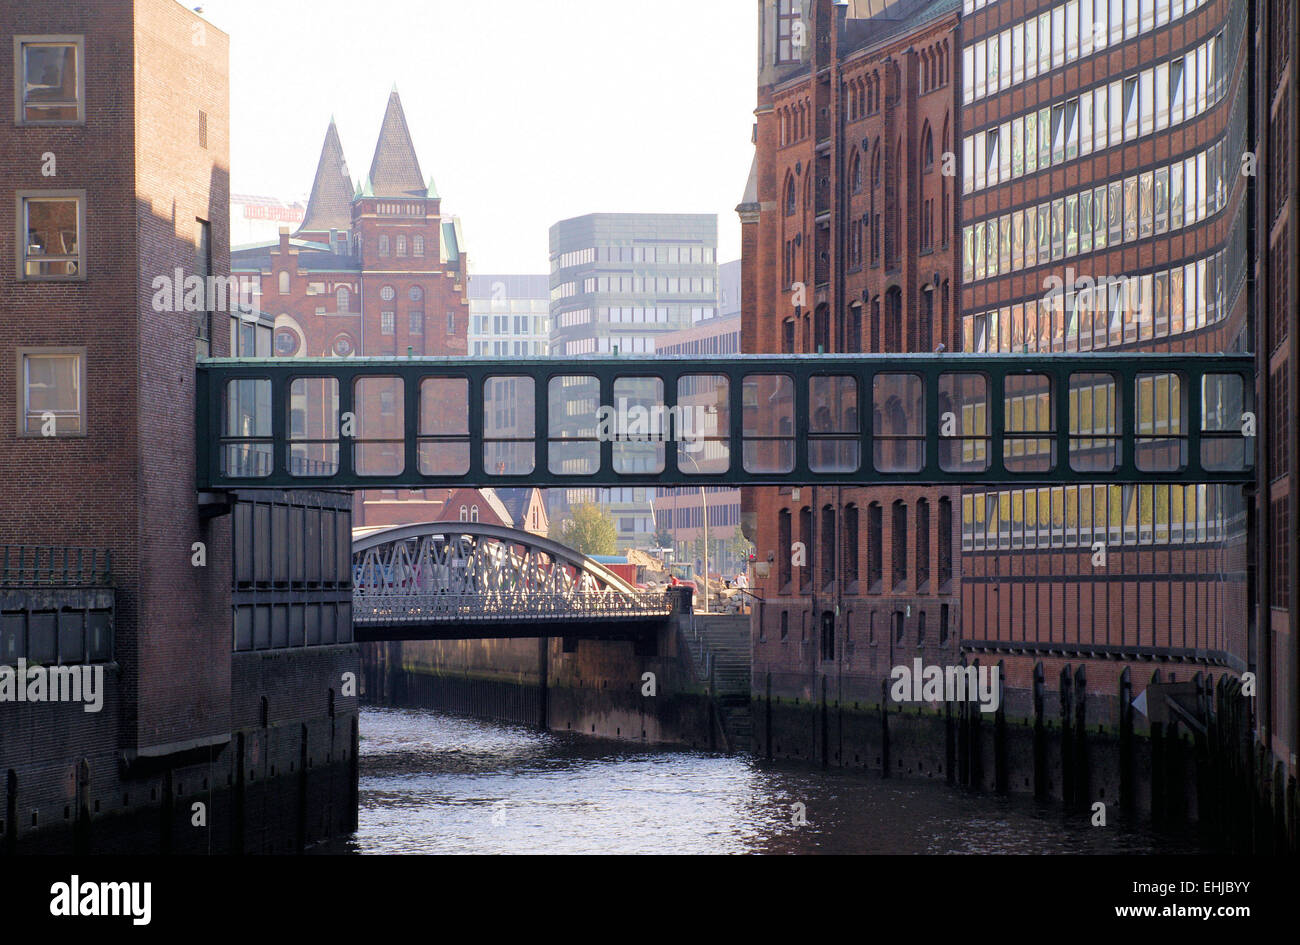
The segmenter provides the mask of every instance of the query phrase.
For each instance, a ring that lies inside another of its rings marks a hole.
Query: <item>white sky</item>
[[[335,116],[353,181],[367,174],[389,90],[396,81],[423,171],[435,177],[444,211],[461,217],[473,272],[548,273],[548,226],[559,220],[591,212],[681,212],[718,214],[720,262],[739,258],[739,224],[734,209],[742,196],[753,152],[750,138],[755,100],[756,4],[751,0],[358,0],[190,0],[211,23],[231,34],[232,191],[291,199],[305,197],[311,185],[328,119]]]

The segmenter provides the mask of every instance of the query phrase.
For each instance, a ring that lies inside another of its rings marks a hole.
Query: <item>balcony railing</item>
[[[112,585],[111,550],[105,549],[58,546],[0,545],[0,587],[108,587]]]

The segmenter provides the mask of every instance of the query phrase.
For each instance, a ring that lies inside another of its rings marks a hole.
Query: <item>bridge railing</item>
[[[699,359],[671,357],[493,361],[478,359],[213,359],[197,365],[198,488],[418,488],[461,485],[580,487],[608,485],[813,485],[1053,483],[1074,481],[1244,483],[1254,480],[1254,360],[1248,355],[1094,353],[1041,355],[746,355]]]
[[[649,591],[631,595],[607,591],[590,591],[556,595],[521,592],[416,595],[359,593],[354,595],[353,618],[356,624],[376,623],[481,622],[499,622],[503,621],[667,616],[671,610],[666,593]]]

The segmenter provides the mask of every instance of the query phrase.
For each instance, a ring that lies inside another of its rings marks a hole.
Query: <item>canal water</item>
[[[974,794],[940,782],[880,779],[877,775],[757,761],[751,758],[635,745],[449,716],[429,710],[370,708],[361,716],[359,829],[353,837],[317,848],[316,853],[409,853],[1107,853],[1194,852],[1194,845],[1121,824],[1117,811],[1109,811],[1107,827],[1092,827],[1089,814],[1066,815],[1053,805]]]

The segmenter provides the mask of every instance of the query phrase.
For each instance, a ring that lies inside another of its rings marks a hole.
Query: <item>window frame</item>
[[[15,272],[19,282],[85,282],[87,277],[88,253],[85,243],[87,191],[83,189],[22,189],[15,193]],[[27,200],[60,200],[75,199],[77,207],[77,272],[72,275],[28,275],[26,271],[28,259],[27,250]]]
[[[15,366],[16,394],[15,403],[16,435],[21,439],[84,438],[88,436],[87,425],[87,347],[83,346],[21,346],[15,349]],[[38,424],[35,430],[26,430],[27,402],[26,361],[27,357],[46,357],[50,356],[72,356],[78,358],[77,365],[79,390],[78,395],[78,409],[79,431],[65,433],[59,432],[56,417],[56,433],[48,438],[42,434]]]
[[[85,37],[81,34],[22,34],[14,36],[14,75],[15,125],[33,127],[84,126],[86,121],[85,48]],[[31,45],[71,45],[76,47],[77,65],[77,117],[73,119],[27,119],[24,95],[24,47]]]

